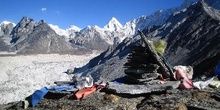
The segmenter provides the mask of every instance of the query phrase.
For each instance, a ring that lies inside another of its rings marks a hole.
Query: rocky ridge
[[[113,17],[104,27],[105,28],[101,28],[97,26],[89,26],[83,29],[78,28],[78,27],[73,25],[69,28],[65,30],[61,29],[57,26],[55,25],[49,24],[50,28],[51,28],[58,34],[61,39],[63,39],[76,50],[78,50],[75,48],[79,48],[79,50],[96,50],[103,51],[107,49],[109,45],[116,45],[121,42],[124,38],[133,36],[136,33],[137,29],[143,29],[150,26],[157,25],[162,25],[172,13],[188,6],[195,1],[185,1],[186,3],[180,7],[168,9],[166,10],[160,10],[151,15],[147,16],[143,16],[137,19],[128,22],[124,25],[121,24],[117,19]],[[30,18],[24,17],[14,28],[11,32],[9,31],[7,32],[11,34],[8,37],[4,35],[7,40],[4,39],[0,42],[6,42],[1,44],[6,48],[1,50],[3,51],[6,50],[15,51],[19,48],[12,44],[14,44],[20,42],[27,38],[29,34],[31,34],[33,29],[37,24],[34,20]],[[51,52],[45,50],[43,53],[49,53]],[[24,52],[20,52],[24,54],[26,53]],[[8,44],[9,40],[10,38],[10,44],[9,42]],[[46,47],[46,44],[43,45]],[[67,50],[69,49],[65,49],[63,50]],[[71,49],[68,51],[72,51]],[[28,53],[28,51],[25,52]],[[38,47],[33,47],[36,48]],[[74,52],[77,53],[79,52]]]

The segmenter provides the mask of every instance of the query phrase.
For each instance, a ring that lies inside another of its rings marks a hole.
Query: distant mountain
[[[94,27],[89,26],[85,28],[80,31],[81,32],[76,33],[74,38],[72,40],[71,38],[71,43],[78,45],[85,46],[87,48],[93,49],[96,50],[103,50],[107,49],[107,48],[109,45],[105,39],[104,37],[106,36],[104,32],[103,33],[102,29],[97,26],[92,26]]]
[[[64,29],[59,28],[59,26],[51,24],[48,25],[59,35],[62,36],[64,36],[68,39],[74,36],[72,34],[76,33],[74,32],[79,32],[81,29],[79,27],[72,25],[68,28],[64,30]]]
[[[11,43],[17,43],[23,40],[28,37],[29,34],[33,32],[35,25],[36,25],[34,20],[30,18],[24,17],[23,17],[19,23],[14,27],[11,33],[12,37]]]
[[[146,16],[142,16],[139,18],[128,22],[124,25],[122,25],[114,16],[103,28],[96,26],[87,26],[86,28],[79,30],[81,29],[75,29],[72,31],[67,31],[70,29],[60,29],[58,26],[50,25],[55,31],[57,34],[61,35],[66,36],[66,40],[69,41],[75,45],[78,45],[83,46],[86,48],[98,50],[102,50],[102,51],[106,50],[108,46],[117,44],[127,37],[131,37],[135,34],[138,29],[144,29],[151,26],[159,26],[163,24],[168,18],[171,15],[175,12],[180,10],[189,6],[197,0],[194,0],[190,1],[186,0],[184,3],[181,7],[177,7],[164,10],[159,10],[154,13],[151,15]]]
[[[167,21],[161,26],[159,26],[152,28],[146,28],[144,31],[149,38],[157,39],[160,38],[167,40],[168,44],[166,51],[165,57],[173,66],[178,65],[190,65],[194,66],[195,74],[199,74],[212,73],[209,71],[213,70],[213,67],[216,66],[218,61],[220,61],[220,49],[219,51],[220,45],[220,21],[219,17],[220,17],[219,11],[212,8],[203,2],[199,2],[189,7],[171,15]],[[109,47],[106,51],[102,53],[98,56],[90,61],[89,63],[81,68],[75,69],[75,73],[80,73],[84,75],[90,74],[97,80],[101,79],[102,80],[112,80],[120,77],[124,75],[124,71],[123,64],[125,64],[127,60],[126,57],[136,43],[141,39],[135,36],[134,38],[127,38],[118,45]]]
[[[199,0],[185,0],[182,6],[178,7],[176,7],[164,10],[159,10],[154,13],[150,15],[142,16],[141,17],[128,22],[124,25],[121,24],[117,19],[113,17],[103,28],[101,28],[97,26],[89,26],[83,29],[78,28],[78,27],[73,25],[66,29],[62,29],[55,25],[50,24],[48,25],[50,26],[46,28],[51,28],[53,29],[49,31],[54,31],[60,40],[61,40],[67,44],[63,50],[67,51],[69,47],[84,49],[91,50],[105,51],[109,46],[116,45],[118,44],[126,38],[131,37],[136,33],[137,29],[141,29],[141,30],[152,27],[159,26],[163,25],[169,17],[170,15],[179,13],[182,11],[186,10],[185,8],[189,7],[192,3],[194,3]],[[0,32],[1,42],[5,42],[0,44],[3,46],[1,47],[5,46],[9,48],[5,50],[15,51],[16,50],[20,53],[23,48],[28,49],[24,47],[29,45],[21,46],[21,44],[23,45],[27,43],[19,43],[22,42],[27,41],[27,39],[30,39],[35,37],[30,37],[30,35],[36,35],[32,33],[34,32],[34,31],[38,25],[34,20],[30,18],[24,17],[16,26],[5,23],[7,26],[2,25],[1,28]],[[219,0],[214,0],[210,1],[206,0],[210,6],[214,7],[219,8]],[[55,52],[53,51],[45,51],[48,49],[44,49],[45,53]],[[160,34],[166,34],[168,34],[164,32]],[[36,46],[35,46],[35,48],[41,48]],[[159,30],[157,31],[160,33]],[[51,32],[46,33],[47,34]]]
[[[14,27],[15,25],[15,24],[8,21],[2,21],[4,22],[0,23],[0,37],[2,37],[10,35],[10,33]]]
[[[89,43],[84,41],[89,39],[90,37],[92,42],[93,41],[95,40],[92,40],[94,36],[92,37],[91,38],[92,33],[93,32],[97,33],[94,35],[101,35],[102,37],[99,36],[100,40],[98,40],[102,42],[106,45],[106,43],[110,45],[113,45],[115,41],[115,39],[118,39],[120,43],[124,38],[133,36],[139,28],[141,30],[147,27],[154,26],[159,26],[163,24],[168,18],[171,15],[175,12],[187,7],[196,2],[198,0],[190,0],[192,1],[187,0],[183,3],[185,4],[180,7],[176,7],[168,9],[163,10],[159,10],[154,13],[150,15],[141,16],[140,18],[129,21],[124,25],[123,25],[114,17],[103,27],[105,28],[101,28],[97,26],[89,26],[90,28],[87,27],[82,30],[90,30],[86,35],[81,29],[81,31],[83,34],[81,37],[80,33],[76,32],[69,33],[69,36],[72,35],[70,38],[75,42],[78,44],[84,45],[82,43],[84,42],[87,44]],[[74,40],[75,36],[79,37],[80,35],[80,39]],[[89,44],[90,45],[89,47],[94,44]],[[97,36],[95,36],[95,38],[99,37]],[[106,48],[106,46],[104,46],[105,50]],[[96,48],[97,49],[96,47],[92,47],[92,48]]]
[[[122,29],[123,27],[121,23],[114,17],[108,22],[108,23],[105,27],[104,25],[104,29],[111,31],[118,31]]]
[[[7,21],[2,21],[4,22],[0,23],[0,51],[10,51],[8,52],[12,51],[10,47],[11,34],[10,36],[10,34],[13,29],[15,26],[15,24]]]
[[[125,35],[128,36],[134,35],[138,29],[142,30],[149,27],[155,26],[159,26],[163,25],[166,21],[173,13],[177,13],[183,10],[184,10],[193,4],[199,1],[200,0],[184,0],[183,4],[181,6],[177,7],[169,8],[170,9],[159,10],[154,13],[150,15],[144,15],[138,18],[128,22],[124,25]],[[220,9],[220,0],[205,0],[205,3],[206,1],[208,5],[217,9]]]
[[[14,27],[11,33],[12,37],[11,42],[11,48],[17,52],[19,54],[43,54],[50,53],[69,54],[80,54],[91,53],[92,51],[88,49],[85,49],[85,48],[73,45],[65,40],[65,38],[56,34],[54,30],[50,28],[50,27],[46,22],[42,20],[39,22],[38,23],[33,20],[33,19],[25,17],[23,17],[19,23]]]

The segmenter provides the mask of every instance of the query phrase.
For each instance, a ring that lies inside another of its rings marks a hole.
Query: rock
[[[104,97],[105,100],[113,103],[117,103],[119,101],[119,97],[113,94],[105,94]]]
[[[158,73],[146,73],[140,74],[136,74],[132,73],[134,74],[130,73],[126,73],[128,76],[134,78],[139,79],[143,79],[150,80],[155,79],[159,76],[161,75]]]
[[[182,103],[178,103],[174,106],[175,110],[188,110],[186,105]]]
[[[66,71],[67,74],[72,74],[74,70],[72,69],[67,69],[67,73]]]
[[[159,80],[155,81],[154,79],[154,81],[147,83],[149,84],[141,85],[130,85],[121,83],[109,82],[107,87],[107,91],[110,91],[114,93],[130,94],[132,95],[137,94],[141,94],[154,92],[158,92],[165,91],[169,89],[173,89],[178,88],[178,87],[180,83],[179,81],[167,81],[163,84],[158,84]]]
[[[144,76],[142,75],[143,78],[139,78],[129,75],[131,76],[125,76],[124,79],[126,82],[126,83],[139,84],[143,84],[148,83],[148,82],[153,80],[157,78],[158,78],[159,74],[155,73],[147,73],[143,75],[147,75],[148,76]]]
[[[14,27],[11,33],[12,34],[12,38],[11,43],[14,43],[19,42],[28,37],[28,33],[29,35],[32,31],[33,33],[33,30],[35,26],[35,21],[32,19],[27,17],[23,17],[19,23]]]

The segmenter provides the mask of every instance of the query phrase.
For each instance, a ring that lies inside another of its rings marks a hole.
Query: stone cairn
[[[128,60],[127,63],[124,64],[125,69],[126,67],[125,71],[124,71],[127,76],[125,76],[125,80],[127,80],[127,82],[137,84],[143,84],[155,79],[159,77],[159,75],[161,74],[157,73],[157,71],[159,67],[149,53],[149,50],[144,47],[140,45],[141,46],[134,46],[132,51],[131,52],[128,56],[127,59]]]
[[[125,80],[127,80],[127,82],[139,84],[143,84],[156,79],[161,75],[161,78],[173,78],[172,73],[173,72],[172,70],[163,59],[162,57],[158,55],[156,51],[149,42],[142,32],[138,31],[141,37],[142,44],[141,42],[140,45],[136,46],[133,47],[133,49],[126,59],[128,59],[127,63],[124,64],[125,69],[126,67],[125,71],[124,71],[127,76],[125,76]]]

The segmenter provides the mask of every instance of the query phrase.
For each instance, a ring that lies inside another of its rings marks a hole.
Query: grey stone
[[[129,74],[133,74],[131,73],[135,74],[140,75],[138,74],[151,73],[156,73],[157,72],[157,68],[152,68],[154,69],[149,68],[151,69],[145,68],[128,68],[130,69],[126,69],[124,72]]]
[[[125,80],[129,82],[138,83],[145,83],[145,82],[153,80],[159,77],[161,75],[157,73],[147,73],[145,74],[141,74],[143,75],[138,78],[137,79],[137,75],[133,75],[125,76]]]
[[[178,88],[178,87],[180,83],[179,81],[167,81],[163,84],[158,84],[159,80],[154,80],[154,81],[147,83],[149,84],[141,85],[130,85],[121,83],[109,82],[108,83],[107,90],[115,93],[131,94],[135,95],[133,94],[142,94],[147,93],[164,91],[166,90]]]

